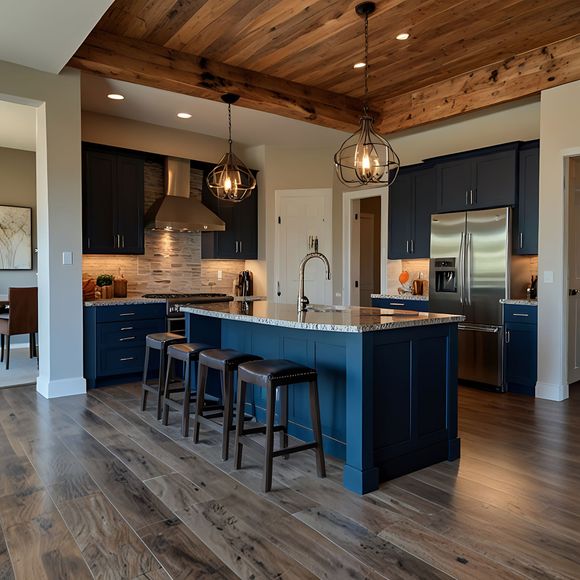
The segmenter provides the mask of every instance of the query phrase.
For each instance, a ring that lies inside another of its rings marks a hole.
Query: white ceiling
[[[106,114],[222,138],[227,138],[227,109],[225,104],[121,81],[109,79],[83,73],[81,85],[83,110]],[[237,143],[248,145],[270,145],[291,148],[311,148],[338,147],[348,135],[347,133],[267,113],[234,106],[232,110],[233,140]],[[119,93],[125,96],[124,101],[114,101],[106,97],[110,93]],[[188,112],[193,116],[186,120],[177,118],[177,112]]]
[[[24,150],[35,151],[36,147],[36,109],[30,106],[23,105],[0,100],[0,147],[4,147]]]
[[[11,62],[32,68],[52,73],[59,73],[114,0],[1,0],[0,19],[0,60]]]

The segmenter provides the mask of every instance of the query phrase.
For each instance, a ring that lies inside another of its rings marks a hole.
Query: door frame
[[[305,196],[307,192],[315,196],[319,196],[324,198],[325,204],[328,209],[327,232],[330,240],[329,249],[326,255],[331,266],[331,273],[333,262],[332,258],[333,238],[332,207],[333,199],[333,192],[332,188],[305,188],[301,189],[287,189],[275,190],[274,194],[275,200],[274,206],[275,212],[275,225],[274,268],[274,278],[272,281],[271,295],[274,302],[278,302],[277,289],[277,284],[280,279],[280,262],[279,258],[281,246],[280,235],[280,230],[277,226],[278,216],[280,216],[280,210],[281,200],[284,198],[301,197]],[[332,304],[332,280],[329,283],[329,304]]]
[[[564,323],[562,326],[562,356],[563,376],[567,385],[571,384],[569,376],[570,364],[569,359],[570,355],[569,350],[569,315],[570,311],[569,306],[569,263],[570,233],[569,222],[570,200],[570,159],[574,157],[580,157],[580,147],[563,150],[562,152],[564,171],[563,189],[564,195],[564,218],[563,231],[565,232],[564,239],[564,261],[563,284],[563,319]],[[565,398],[569,397],[567,392]]]
[[[387,279],[387,251],[388,237],[387,233],[388,215],[388,187],[384,186],[365,190],[347,191],[343,192],[343,205],[342,209],[343,221],[342,225],[343,237],[343,267],[342,302],[344,306],[348,306],[350,302],[351,278],[351,255],[352,237],[351,224],[353,209],[353,201],[373,197],[379,197],[381,201],[381,250],[380,254],[381,268],[381,293],[386,293]]]

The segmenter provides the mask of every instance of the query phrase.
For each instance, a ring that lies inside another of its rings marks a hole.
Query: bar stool
[[[274,457],[283,456],[287,458],[289,454],[312,449],[316,449],[317,475],[322,478],[326,476],[320,416],[317,380],[317,370],[286,360],[262,360],[240,364],[238,368],[238,382],[237,403],[238,409],[244,408],[247,383],[266,388],[267,394],[266,425],[245,428],[243,415],[237,420],[236,431],[235,469],[241,469],[243,446],[245,444],[264,452],[263,489],[265,493],[271,490],[273,461]],[[310,410],[314,442],[288,446],[288,385],[309,382]],[[276,390],[280,388],[280,425],[274,425],[275,416]],[[266,434],[265,448],[247,436],[256,434]],[[280,432],[280,449],[273,451],[274,432]]]
[[[196,410],[193,429],[193,442],[197,444],[199,440],[200,423],[218,431],[222,430],[222,460],[227,460],[229,456],[229,438],[233,423],[234,387],[234,373],[241,363],[259,360],[260,357],[231,349],[212,349],[203,351],[199,354]],[[207,381],[208,369],[214,369],[220,372],[222,399],[222,404],[212,405],[206,405],[205,396]],[[244,417],[243,407],[238,407],[236,415]],[[223,417],[223,422],[221,426],[214,419]]]
[[[149,392],[157,395],[157,420],[161,419],[164,381],[165,376],[167,348],[171,345],[179,343],[185,343],[186,339],[180,335],[172,333],[154,333],[146,336],[146,345],[144,367],[142,383],[141,410],[145,411],[147,403],[147,397]],[[149,357],[151,349],[159,350],[159,379],[157,384],[148,383]]]
[[[167,349],[167,368],[164,387],[163,398],[163,415],[162,424],[167,426],[170,408],[179,411],[181,415],[181,422],[182,436],[187,437],[189,432],[190,404],[196,400],[196,392],[191,393],[191,365],[197,363],[199,355],[202,351],[213,348],[212,346],[201,343],[179,343],[170,345]],[[181,361],[184,366],[184,381],[178,380],[179,386],[175,387],[171,382],[171,376],[173,376],[175,361]],[[170,397],[175,393],[183,393],[183,397],[177,400]]]

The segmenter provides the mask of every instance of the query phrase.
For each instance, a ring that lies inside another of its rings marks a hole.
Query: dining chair
[[[28,334],[30,339],[30,358],[37,356],[36,335],[38,328],[38,291],[36,287],[30,287],[26,288],[9,288],[9,311],[4,314],[0,314],[0,345],[1,351],[0,358],[0,362],[4,361],[5,356],[5,367],[8,371],[10,360],[10,346],[11,336],[17,335]]]

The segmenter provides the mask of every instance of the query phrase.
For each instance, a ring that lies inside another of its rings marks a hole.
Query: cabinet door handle
[[[507,330],[505,336],[505,340],[506,344],[509,344],[511,339],[511,334],[509,330]]]
[[[471,204],[477,203],[477,188],[476,188],[472,190],[471,191]]]
[[[87,248],[90,248],[91,246],[91,239],[89,236],[87,239]]]
[[[523,232],[520,232],[519,237],[519,248],[522,249],[523,247]]]
[[[135,335],[130,337],[126,337],[122,338],[119,339],[120,342],[127,341],[131,341],[136,339]]]
[[[235,241],[235,253],[238,253],[239,251],[239,242],[237,241]]]
[[[466,206],[469,205],[469,190],[466,190],[465,193],[465,204]]]
[[[239,246],[240,250],[239,250],[241,254],[243,251],[243,242],[241,241],[239,241]]]
[[[414,254],[415,253],[414,240],[410,240],[411,252],[412,253]]]
[[[125,248],[125,239],[124,235],[121,235],[121,240],[122,248]]]
[[[119,330],[124,331],[126,331],[133,330],[134,327],[123,327]]]
[[[407,240],[406,243],[406,252],[409,253],[410,253],[409,248],[409,240]]]
[[[513,313],[512,315],[515,317],[527,317],[530,315],[523,313]]]
[[[123,361],[128,361],[135,360],[135,357],[123,357],[118,360],[125,362]]]
[[[130,312],[126,313],[120,313],[119,316],[133,316],[136,314],[133,312]]]
[[[115,235],[113,235],[113,247],[115,248],[119,247],[117,245],[117,236]]]

